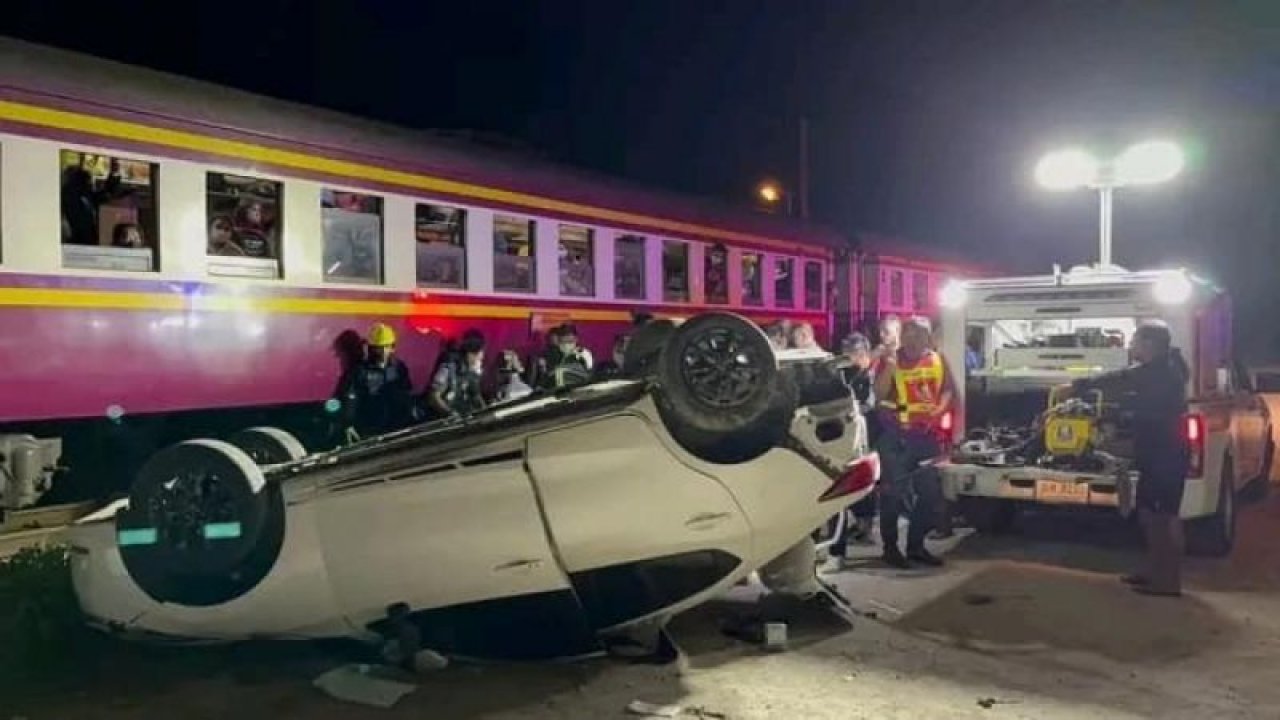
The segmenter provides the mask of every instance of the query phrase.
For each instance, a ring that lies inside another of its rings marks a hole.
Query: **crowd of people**
[[[934,350],[930,324],[926,318],[887,316],[879,322],[877,343],[856,331],[839,341],[840,374],[867,421],[869,445],[881,455],[882,479],[875,493],[847,510],[847,521],[831,547],[830,571],[845,568],[849,543],[872,544],[877,514],[884,562],[895,567],[942,564],[923,544],[929,532],[949,533],[949,516],[938,476],[929,463],[943,454],[941,418],[950,409],[954,380],[941,355]],[[394,431],[425,420],[464,416],[495,404],[517,400],[539,390],[555,390],[619,376],[630,337],[626,333],[615,338],[610,358],[599,363],[580,342],[578,330],[569,322],[549,330],[545,349],[526,364],[514,349],[501,349],[493,386],[484,382],[486,339],[479,330],[468,330],[444,352],[423,395],[415,396],[408,366],[395,355],[396,337],[393,328],[378,322],[360,343],[360,354],[349,362],[334,393],[345,424],[361,437]],[[812,325],[783,320],[763,328],[775,349],[821,350]],[[899,545],[899,518],[905,514],[909,520],[905,548]],[[638,313],[633,321],[638,327],[652,318]]]

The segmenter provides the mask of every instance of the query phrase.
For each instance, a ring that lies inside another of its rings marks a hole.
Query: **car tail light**
[[[1204,457],[1206,429],[1204,415],[1197,413],[1193,413],[1184,416],[1184,432],[1190,451],[1190,465],[1188,477],[1202,477],[1204,469]]]
[[[823,502],[860,492],[871,487],[880,479],[880,459],[878,453],[872,452],[849,464],[826,492],[818,499]]]
[[[949,437],[953,430],[954,424],[954,415],[952,410],[948,410],[943,413],[939,419],[938,426],[939,431],[948,437]]]

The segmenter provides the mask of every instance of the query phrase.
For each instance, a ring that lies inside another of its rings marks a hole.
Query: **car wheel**
[[[675,440],[689,452],[708,462],[741,463],[758,457],[782,441],[787,432],[796,406],[797,387],[780,373],[776,355],[767,337],[757,326],[742,317],[727,313],[716,313],[697,316],[674,331],[659,357],[655,400],[667,428]]]
[[[640,327],[633,335],[627,345],[623,361],[622,373],[624,377],[637,378],[649,376],[656,372],[658,360],[664,347],[678,328],[673,321],[666,319],[652,321]]]
[[[279,428],[267,427],[252,427],[239,431],[228,439],[229,443],[245,452],[259,465],[268,465],[284,463],[298,460],[308,455],[305,447],[295,436]]]
[[[1232,458],[1228,455],[1223,462],[1219,488],[1217,508],[1212,516],[1194,521],[1190,525],[1188,535],[1188,548],[1193,554],[1219,557],[1229,554],[1234,545],[1237,518],[1236,495],[1234,488],[1234,468]]]
[[[191,440],[162,450],[145,463],[130,491],[128,508],[116,517],[117,541],[125,566],[145,593],[162,602],[195,605],[220,603],[245,591],[244,583],[256,584],[274,561],[283,537],[283,506],[278,488],[267,484],[259,466],[243,451],[226,442],[214,440]]]
[[[1005,534],[1012,530],[1018,511],[1018,506],[1014,501],[1001,499],[966,496],[961,496],[957,502],[961,515],[979,533],[994,535]]]
[[[1268,440],[1262,465],[1258,476],[1252,479],[1245,487],[1242,492],[1242,498],[1245,502],[1254,503],[1264,500],[1269,493],[1271,482],[1271,471],[1273,466],[1275,446],[1272,441]]]

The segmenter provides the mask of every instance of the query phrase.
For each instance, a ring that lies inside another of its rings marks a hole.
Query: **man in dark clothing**
[[[841,346],[840,373],[843,381],[848,386],[861,413],[867,418],[868,433],[872,428],[873,401],[872,394],[873,379],[870,372],[872,362],[870,341],[860,333],[854,333],[842,339]],[[848,509],[844,530],[831,546],[831,554],[834,571],[845,567],[848,543],[851,539],[860,544],[870,540],[872,524],[876,513],[876,499],[874,491]],[[873,445],[877,438],[870,436],[867,441]]]
[[[464,415],[484,409],[486,405],[481,390],[485,342],[483,336],[478,330],[472,329],[465,332],[457,352],[448,355],[441,363],[434,376],[427,395],[428,406],[435,415],[442,418]]]
[[[1171,336],[1167,326],[1157,321],[1149,321],[1140,326],[1134,334],[1131,345],[1131,356],[1136,365],[1092,378],[1081,379],[1059,389],[1059,398],[1094,390],[1120,395],[1123,403],[1132,410],[1135,463],[1138,474],[1137,506],[1147,543],[1147,570],[1124,578],[1139,593],[1177,597],[1181,592],[1180,565],[1184,542],[1180,510],[1189,462],[1190,448],[1182,428],[1187,409],[1186,388],[1189,371],[1180,353],[1171,347]]]
[[[593,359],[589,350],[579,345],[577,331],[574,325],[567,323],[555,329],[552,337],[553,343],[538,362],[537,385],[540,389],[553,390],[585,384],[591,381],[593,364]]]
[[[77,165],[64,170],[61,192],[61,206],[63,226],[63,241],[68,244],[83,245],[99,245],[99,209],[105,203],[123,194],[121,187],[122,182],[118,160],[112,158],[110,162],[108,176],[100,189],[95,189],[92,175],[88,169]]]
[[[630,339],[629,335],[623,334],[615,337],[611,357],[603,362],[596,365],[593,374],[595,380],[599,381],[615,379],[621,377],[627,347]]]
[[[358,433],[363,436],[376,435],[400,429],[413,423],[412,384],[407,366],[394,353],[396,338],[394,330],[385,324],[377,323],[371,328],[368,339],[368,355],[346,372],[340,386],[338,398],[347,411],[347,416]]]

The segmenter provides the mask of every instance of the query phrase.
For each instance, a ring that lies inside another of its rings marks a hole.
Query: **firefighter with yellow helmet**
[[[372,325],[367,336],[367,348],[364,359],[349,370],[340,385],[339,399],[348,419],[359,434],[365,436],[386,433],[408,426],[414,422],[412,384],[406,364],[395,355],[396,333],[390,326],[380,322]]]
[[[938,566],[943,562],[928,552],[924,544],[925,537],[938,521],[943,502],[940,479],[931,468],[921,469],[922,462],[938,459],[943,453],[941,441],[945,428],[944,418],[951,409],[954,392],[954,380],[942,356],[931,348],[931,325],[925,317],[913,317],[902,324],[900,345],[882,356],[875,376],[874,395],[879,401],[878,415],[881,431],[876,443],[882,465],[880,524],[884,561],[891,566],[905,568],[914,563],[930,566]],[[898,519],[912,497],[905,556],[898,545]]]

